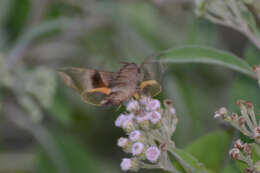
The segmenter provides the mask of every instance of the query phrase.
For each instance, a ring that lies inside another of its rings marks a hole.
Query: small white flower
[[[144,149],[144,145],[140,142],[137,142],[133,144],[132,147],[132,154],[134,155],[138,155],[142,153]]]
[[[152,162],[153,162],[153,163],[157,161],[160,155],[160,151],[157,147],[153,146],[151,147],[150,147],[147,149],[145,154],[147,159]]]
[[[139,105],[138,101],[134,100],[132,100],[128,102],[126,106],[126,110],[131,112],[134,111],[138,110],[140,108]]]
[[[155,111],[156,112],[150,112],[149,114],[149,118],[152,123],[155,124],[161,120],[161,114],[159,112]]]
[[[129,139],[133,142],[137,141],[141,136],[141,132],[138,130],[134,130],[136,131],[132,131],[129,135]]]
[[[160,101],[155,99],[150,99],[146,105],[145,107],[147,111],[154,111],[160,108]]]
[[[132,165],[132,160],[127,158],[123,158],[125,159],[122,159],[122,161],[120,165],[120,166],[123,171],[127,171],[131,169]]]
[[[137,122],[140,123],[142,122],[150,119],[149,116],[149,112],[143,112],[139,114],[136,118]]]
[[[128,127],[129,125],[133,124],[134,115],[132,114],[127,114],[129,115],[125,115],[125,117],[123,121],[121,126],[123,127],[121,128],[125,128],[124,129]]]
[[[126,117],[126,115],[122,114],[116,119],[115,124],[116,127],[121,127],[123,122],[125,121]]]
[[[127,138],[121,137],[120,137],[117,142],[117,144],[118,146],[123,148],[128,144],[129,140]]]

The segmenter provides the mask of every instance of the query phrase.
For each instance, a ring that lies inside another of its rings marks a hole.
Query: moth
[[[79,93],[84,101],[90,104],[99,106],[114,105],[119,105],[127,101],[133,97],[138,98],[143,94],[147,95],[154,96],[160,93],[161,89],[160,84],[156,80],[150,79],[147,76],[149,72],[145,69],[143,64],[139,66],[135,63],[122,63],[125,65],[117,72],[110,72],[93,69],[85,68],[75,68],[75,67],[60,69],[59,74],[62,78],[67,86],[71,87]]]

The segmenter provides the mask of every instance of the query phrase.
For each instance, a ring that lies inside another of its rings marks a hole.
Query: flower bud
[[[234,144],[235,148],[240,149],[238,150],[243,150],[244,146],[241,140],[239,139],[237,140],[236,140]]]
[[[253,132],[253,135],[254,139],[259,140],[260,138],[260,126],[259,126],[255,128]]]
[[[123,171],[131,171],[135,172],[138,171],[139,167],[138,161],[134,158],[126,158],[122,159],[120,166]]]
[[[215,113],[214,118],[218,118],[221,117],[222,119],[226,119],[228,116],[228,112],[226,108],[224,107],[221,108],[217,111]]]
[[[129,142],[130,141],[126,138],[122,137],[120,137],[117,142],[117,145],[120,147],[124,148]]]
[[[238,123],[239,127],[240,126],[244,125],[245,121],[246,121],[244,117],[242,115],[240,118],[239,116]]]
[[[126,110],[130,112],[135,112],[139,110],[140,108],[138,101],[134,100],[132,100],[128,102],[126,106]]]
[[[116,127],[121,127],[123,122],[125,121],[126,117],[126,115],[122,114],[116,119],[115,124]]]
[[[236,103],[239,107],[240,106],[245,103],[244,102],[243,100],[237,100]]]
[[[172,100],[168,99],[165,99],[164,102],[165,107],[168,108],[172,107],[173,103]]]
[[[128,138],[120,137],[117,142],[117,145],[123,149],[126,153],[131,153],[131,142],[127,139]]]
[[[238,114],[234,113],[232,113],[231,118],[233,121],[239,120],[238,119]]]
[[[151,99],[146,103],[145,107],[146,111],[155,111],[159,109],[160,107],[160,101],[155,99]]]
[[[244,171],[246,173],[254,173],[252,172],[254,171],[249,168],[245,168]]]
[[[149,117],[150,119],[149,114],[148,112],[141,112],[136,118],[137,122],[139,125],[141,129],[145,130],[149,130],[150,123],[149,122]]]
[[[151,146],[153,147],[150,147],[147,149],[145,154],[147,159],[148,160],[153,163],[155,163],[158,159],[160,155],[160,150],[155,146]]]
[[[132,165],[132,160],[130,159],[125,158],[123,159],[122,160],[122,161],[120,165],[120,166],[123,171],[127,171],[131,169]]]
[[[161,119],[161,114],[159,112],[155,111],[156,112],[150,112],[149,115],[149,120],[154,124],[158,123]]]
[[[248,109],[252,109],[254,107],[252,103],[249,101],[248,101],[245,103]]]
[[[122,123],[122,128],[128,132],[132,131],[132,129],[133,131],[135,127],[134,126],[134,121],[133,123],[134,117],[134,115],[132,114],[128,114],[130,115],[126,115],[124,121]]]
[[[139,155],[143,153],[144,149],[144,144],[140,142],[137,142],[133,144],[132,147],[132,153],[135,157],[135,155]]]
[[[139,130],[136,130],[132,131],[129,135],[129,139],[133,142],[135,142],[139,140],[141,136],[141,132]]]
[[[229,155],[232,159],[236,160],[239,160],[240,156],[240,154],[241,154],[239,149],[235,148],[234,148],[229,151]]]

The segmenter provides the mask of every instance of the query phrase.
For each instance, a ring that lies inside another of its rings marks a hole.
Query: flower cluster
[[[259,161],[255,163],[254,162],[252,158],[252,152],[251,145],[247,143],[243,143],[239,138],[234,144],[234,148],[232,148],[229,152],[229,154],[232,159],[241,161],[247,164],[248,166],[245,170],[244,169],[245,173],[253,173],[258,172],[260,171],[259,166]]]
[[[240,117],[237,113],[233,113],[230,115],[229,116],[228,111],[225,107],[221,108],[217,111],[216,112],[214,117],[216,118],[220,118],[225,121],[229,123],[234,127],[240,131],[242,133],[250,138],[255,140],[256,143],[260,144],[260,124],[258,123],[257,122],[254,110],[254,107],[252,103],[248,101],[239,100],[238,99],[237,104],[240,108],[241,112],[241,116]]]
[[[224,107],[219,109],[215,114],[214,118],[219,118],[230,124],[237,129],[242,133],[255,141],[250,144],[246,143],[243,143],[239,138],[234,144],[234,148],[233,148],[229,151],[229,155],[232,159],[241,161],[247,164],[249,166],[243,170],[246,173],[259,173],[260,171],[260,161],[254,161],[252,157],[252,149],[250,148],[254,147],[255,151],[259,151],[259,147],[258,144],[260,144],[260,123],[257,123],[256,116],[255,117],[254,107],[252,103],[248,101],[239,100],[235,103],[240,107],[241,112],[241,116],[235,113],[230,114],[229,116],[228,110]]]
[[[132,171],[136,171],[141,168],[145,168],[149,169],[154,168],[161,168],[167,170],[171,170],[168,165],[171,165],[166,150],[167,146],[175,146],[173,141],[171,141],[171,137],[176,128],[178,120],[176,116],[175,110],[172,106],[172,102],[169,100],[165,100],[164,103],[165,108],[162,108],[160,101],[149,97],[143,97],[139,100],[130,100],[126,105],[126,112],[122,114],[117,118],[115,122],[115,126],[122,128],[126,132],[128,137],[120,137],[118,140],[117,145],[123,149],[127,153],[131,154],[133,156],[130,158],[123,158],[120,166],[123,171],[131,170]]]

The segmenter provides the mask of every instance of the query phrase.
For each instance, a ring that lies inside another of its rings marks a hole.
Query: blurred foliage
[[[17,168],[13,165],[12,172],[61,172],[53,162],[53,158],[40,143],[39,138],[35,137],[33,128],[26,129],[19,122],[29,122],[36,126],[42,126],[46,133],[55,133],[53,139],[48,137],[45,141],[51,140],[55,145],[64,161],[68,168],[67,172],[79,173],[86,172],[120,172],[119,164],[123,154],[116,146],[116,141],[123,133],[114,126],[114,121],[117,115],[124,111],[121,107],[116,113],[116,107],[103,108],[95,107],[83,103],[79,96],[66,87],[57,77],[56,70],[65,66],[73,66],[93,68],[115,71],[121,67],[120,61],[142,63],[146,57],[170,48],[182,47],[187,45],[200,46],[208,46],[227,50],[228,39],[233,39],[232,43],[236,42],[236,37],[223,38],[221,28],[195,16],[192,2],[179,0],[174,1],[164,0],[108,0],[104,1],[80,0],[0,0],[0,7],[0,129],[0,144],[4,150],[1,149],[0,158],[4,157],[4,153],[15,152],[28,152],[37,154],[37,164],[32,161],[30,170]],[[200,64],[170,64],[162,82],[163,91],[159,98],[172,98],[180,119],[174,139],[178,147],[197,157],[199,161],[204,162],[206,167],[216,172],[228,172],[235,169],[229,162],[225,163],[225,149],[228,149],[228,142],[231,138],[230,134],[222,132],[208,133],[220,128],[212,117],[215,110],[223,105],[230,106],[239,98],[252,101],[259,110],[259,90],[256,83],[251,79],[219,66]],[[251,65],[259,63],[259,50],[250,45],[243,48],[236,48],[245,50],[244,58],[247,63]],[[10,170],[1,169],[0,164],[0,172],[10,172]],[[227,29],[227,35],[233,31]],[[194,156],[183,154],[189,158]],[[196,140],[201,135],[207,135]],[[34,136],[33,140],[27,136]]]

